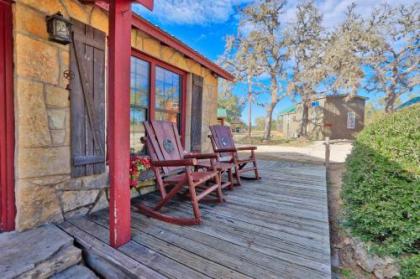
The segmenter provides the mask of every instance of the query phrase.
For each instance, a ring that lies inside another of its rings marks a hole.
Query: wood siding
[[[203,78],[197,75],[192,74],[192,93],[191,116],[191,151],[198,152],[202,152],[202,118],[203,96]]]

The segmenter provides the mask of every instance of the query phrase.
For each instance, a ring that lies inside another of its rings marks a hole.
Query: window
[[[155,117],[156,120],[165,120],[177,123],[179,131],[181,131],[181,116],[180,104],[181,102],[181,77],[177,74],[161,67],[157,66],[156,69],[156,88]]]
[[[141,144],[140,139],[144,134],[144,128],[142,122],[148,119],[150,87],[150,63],[132,56],[131,61],[130,104],[130,148],[133,153],[141,151],[143,145]]]
[[[356,123],[356,117],[355,112],[348,112],[347,115],[347,128],[350,129],[355,129]]]
[[[184,142],[185,127],[183,119],[185,118],[185,108],[182,104],[182,100],[185,100],[186,76],[185,72],[175,67],[137,51],[133,49],[133,54],[131,58],[130,105],[130,147],[132,153],[138,153],[143,152],[143,144],[139,141],[145,134],[143,122],[147,120],[165,120],[177,123],[178,128],[181,135],[181,141]]]

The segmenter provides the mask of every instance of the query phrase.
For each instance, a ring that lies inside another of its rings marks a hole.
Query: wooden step
[[[82,257],[80,249],[76,248],[73,244],[73,238],[52,224],[41,227],[23,232],[12,232],[0,234],[0,273],[2,279],[15,278],[47,278],[68,268],[79,263]]]
[[[62,229],[72,235],[77,243],[82,247],[85,262],[88,267],[104,278],[138,278],[143,279],[154,278],[159,279],[165,277],[156,272],[152,269],[138,262],[116,249],[114,249],[107,244],[88,233],[80,229],[66,221],[58,226]]]

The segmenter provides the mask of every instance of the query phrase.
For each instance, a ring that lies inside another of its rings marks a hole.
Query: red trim
[[[168,33],[139,16],[133,13],[132,18],[132,27],[138,29],[143,32],[156,39],[162,43],[178,51],[187,57],[191,59],[205,67],[214,73],[218,76],[230,81],[232,81],[235,79],[233,75],[228,72],[184,43]],[[106,1],[96,1],[96,5],[108,12],[108,4],[104,3]],[[93,0],[89,3],[93,3]]]
[[[180,69],[161,60],[157,59],[134,48],[132,48],[132,54],[133,56],[148,62],[150,63],[150,89],[149,120],[155,120],[155,106],[156,102],[155,97],[155,81],[156,75],[155,70],[157,66],[161,67],[180,75],[182,80],[181,89],[181,140],[183,145],[185,146],[186,115],[187,81],[187,72]]]
[[[110,23],[109,28],[109,93],[108,139],[110,176],[110,204],[109,208],[110,232],[110,243],[112,247],[118,247],[128,242],[131,238],[130,227],[131,218],[130,205],[130,183],[129,176],[130,154],[130,141],[129,137],[130,125],[130,72],[131,44],[131,0],[121,0],[117,1],[111,1],[109,16]]]
[[[10,231],[15,229],[15,217],[16,211],[15,207],[14,184],[14,155],[15,143],[14,138],[15,134],[14,127],[14,111],[13,88],[13,54],[12,11],[10,1],[0,1],[0,19],[5,20],[0,23],[0,204],[1,208],[0,223],[0,231]]]
[[[185,55],[186,57],[190,58],[205,67],[219,76],[227,80],[232,81],[234,80],[234,76],[202,55],[171,35],[137,15],[133,13],[133,18],[132,23],[133,27],[140,30],[145,33],[154,38]]]

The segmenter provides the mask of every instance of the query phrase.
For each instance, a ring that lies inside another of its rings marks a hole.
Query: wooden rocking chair
[[[241,174],[247,172],[254,172],[255,178],[246,177],[242,177],[242,178],[247,179],[262,179],[259,175],[255,154],[256,146],[252,146],[236,147],[233,138],[230,128],[231,127],[219,125],[210,126],[211,135],[209,137],[211,141],[214,152],[218,155],[218,162],[229,162],[234,164],[235,176],[238,185],[241,185],[241,181]],[[250,151],[249,157],[243,158],[239,158],[238,153],[240,151]],[[253,166],[247,167],[248,164],[252,164]]]
[[[151,159],[151,167],[155,175],[158,189],[160,191],[161,199],[153,208],[146,206],[142,203],[134,206],[145,215],[171,223],[182,225],[192,225],[201,223],[201,215],[198,203],[205,197],[214,192],[217,198],[212,200],[219,202],[223,202],[223,197],[219,173],[215,167],[211,168],[195,168],[198,164],[198,160],[209,160],[212,167],[217,157],[217,154],[186,154],[181,144],[179,135],[175,123],[164,121],[148,121],[144,123],[147,136],[146,143]],[[181,192],[187,188],[187,196],[191,199],[194,216],[194,218],[173,217],[159,212],[175,195]],[[201,192],[196,192],[199,188]]]

